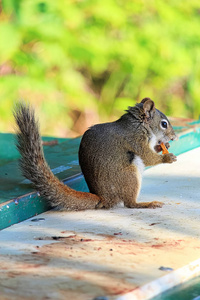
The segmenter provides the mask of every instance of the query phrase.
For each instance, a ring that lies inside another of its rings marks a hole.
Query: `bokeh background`
[[[0,132],[13,132],[12,108],[15,102],[22,99],[33,104],[40,119],[42,135],[47,135],[65,137],[72,137],[80,135],[92,124],[99,122],[111,121],[119,117],[126,108],[145,97],[150,97],[155,101],[158,108],[168,115],[178,117],[199,119],[200,109],[200,0],[194,0],[83,0],[1,0],[0,5]]]

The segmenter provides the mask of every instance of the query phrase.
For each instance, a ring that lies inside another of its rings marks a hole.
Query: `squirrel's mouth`
[[[158,153],[162,151],[162,148],[159,144],[154,147],[154,148],[157,153]]]
[[[158,153],[162,151],[162,148],[160,144],[161,144],[161,141],[158,141],[158,143],[154,148],[154,150]],[[168,149],[170,146],[168,142],[164,143],[166,148]]]

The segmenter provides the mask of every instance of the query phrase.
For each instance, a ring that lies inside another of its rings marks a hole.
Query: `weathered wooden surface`
[[[108,299],[118,299],[122,300],[145,299],[180,281],[189,278],[190,274],[200,274],[200,266],[195,263],[177,274],[176,270],[200,258],[200,202],[199,198],[200,192],[200,148],[178,156],[178,162],[171,165],[162,165],[145,170],[140,201],[162,201],[166,204],[162,208],[154,209],[129,209],[121,207],[110,210],[100,210],[73,212],[66,212],[50,211],[26,221],[15,225],[0,232],[0,291],[1,299],[58,299],[89,300],[102,295]],[[167,273],[169,277],[163,286],[162,280]],[[146,284],[145,296],[141,288]],[[155,284],[151,284],[152,280],[157,280]]]

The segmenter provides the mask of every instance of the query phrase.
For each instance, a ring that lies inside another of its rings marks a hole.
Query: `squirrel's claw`
[[[164,154],[163,157],[163,163],[172,163],[177,161],[177,157],[172,153],[167,153],[169,154]]]

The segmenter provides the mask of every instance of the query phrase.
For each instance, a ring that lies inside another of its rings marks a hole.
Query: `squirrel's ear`
[[[147,98],[142,99],[141,103],[143,103],[143,105],[146,101],[151,100],[152,101],[150,98],[146,97]]]
[[[155,111],[155,105],[153,101],[149,98],[145,98],[140,102],[143,103],[143,109],[147,119],[148,122],[148,120],[153,118]]]

